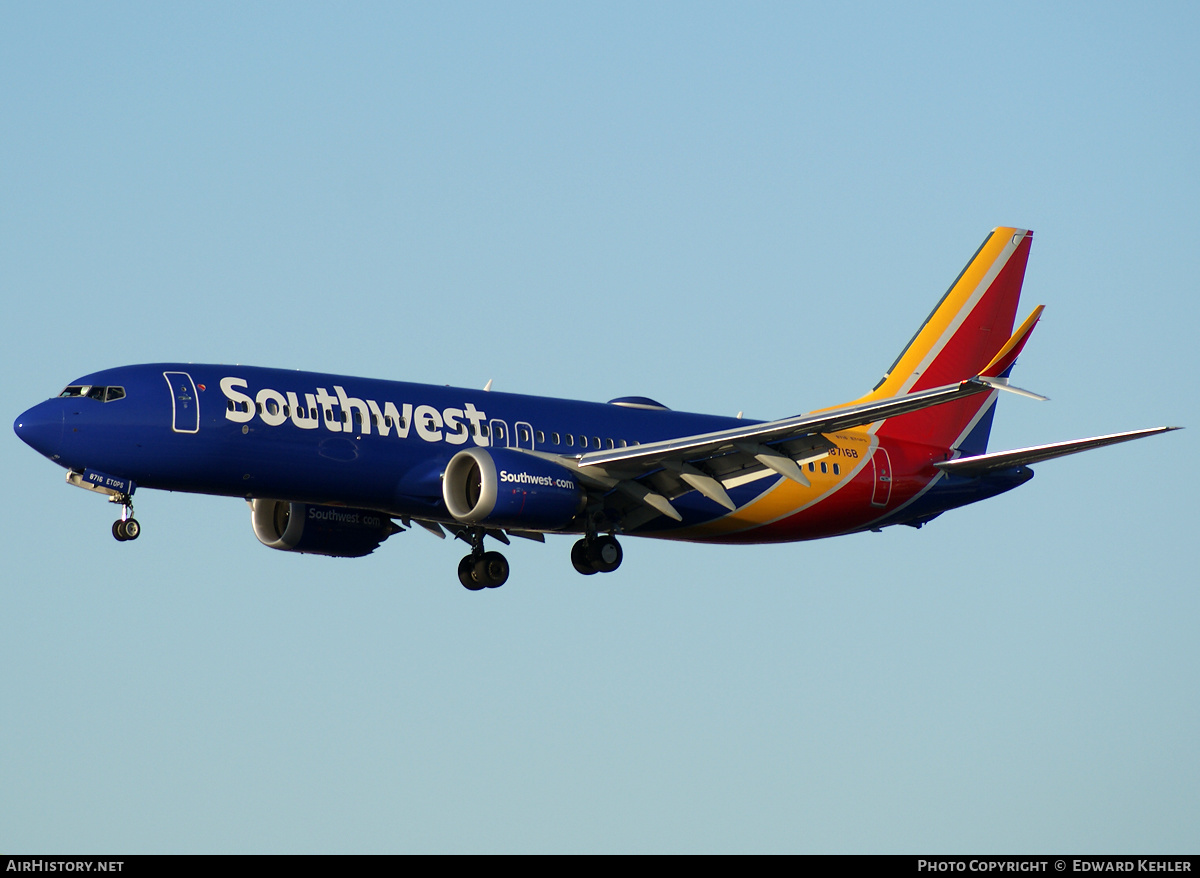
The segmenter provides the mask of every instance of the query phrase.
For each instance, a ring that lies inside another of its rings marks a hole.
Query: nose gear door
[[[189,374],[184,372],[163,372],[171,391],[172,407],[172,430],[178,433],[198,433],[200,420],[197,393],[195,383]]]

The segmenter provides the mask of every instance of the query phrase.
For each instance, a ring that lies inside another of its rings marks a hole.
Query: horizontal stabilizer
[[[1007,379],[1003,378],[991,378],[979,376],[976,380],[983,382],[994,389],[1006,391],[1040,401],[1048,401],[1048,398],[1040,394],[1011,385]]]
[[[933,464],[944,472],[965,476],[977,476],[989,472],[1043,461],[1109,445],[1120,443],[1182,428],[1159,427],[1049,444],[950,460]]]

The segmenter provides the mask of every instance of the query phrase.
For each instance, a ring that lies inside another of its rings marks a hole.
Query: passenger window
[[[599,437],[592,437],[593,442],[595,447],[598,449],[602,447]]]
[[[545,435],[544,431],[538,430],[536,433],[536,441],[540,444],[545,443]]]
[[[826,462],[822,461],[820,465],[821,471],[824,474],[828,472],[827,466]]]
[[[815,472],[815,463],[811,462],[808,463],[808,468],[809,472]]]
[[[609,438],[606,440],[607,448],[612,449],[615,447],[614,439]]]
[[[565,434],[565,444],[569,447],[573,447],[574,443],[574,438],[573,434]]]
[[[580,437],[580,446],[584,448],[588,447],[588,436],[584,435]]]
[[[833,466],[833,473],[836,475],[840,475],[840,465],[836,463]]]
[[[526,442],[530,440],[529,432],[528,428],[524,427],[520,427],[518,430],[518,435],[519,441]]]
[[[556,446],[560,444],[560,435],[556,432],[551,432],[551,444],[556,445]]]

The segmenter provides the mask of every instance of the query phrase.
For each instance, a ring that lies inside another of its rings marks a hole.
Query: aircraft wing
[[[586,453],[577,459],[581,468],[602,466],[647,471],[672,460],[680,461],[706,457],[715,453],[740,449],[744,446],[768,445],[804,436],[814,436],[863,425],[942,404],[993,389],[986,382],[970,379],[959,383],[912,394],[778,420],[751,424],[719,431],[627,447]]]
[[[939,469],[956,475],[977,476],[991,471],[1034,463],[1178,429],[1179,427],[1163,426],[1024,448],[955,459],[933,464]]]
[[[826,456],[832,445],[822,434],[860,426],[939,405],[994,389],[987,379],[973,378],[958,383],[903,396],[846,406],[816,413],[621,448],[600,450],[575,457],[545,454],[575,472],[589,489],[623,493],[629,511],[622,524],[630,528],[660,514],[681,521],[670,500],[693,489],[729,510],[736,508],[725,489],[776,473],[806,486],[811,484],[800,467],[805,463]]]
[[[736,508],[726,490],[775,473],[807,487],[811,485],[801,466],[826,456],[834,444],[822,435],[865,425],[994,390],[1005,390],[1041,399],[1045,398],[1010,386],[1002,376],[1020,352],[1043,311],[1040,305],[976,377],[941,387],[825,410],[815,413],[627,447],[599,450],[576,457],[546,454],[573,471],[590,490],[623,493],[627,510],[621,525],[632,528],[660,514],[678,520],[683,520],[669,500],[694,490],[731,511]]]

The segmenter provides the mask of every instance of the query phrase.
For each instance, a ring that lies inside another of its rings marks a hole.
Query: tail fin
[[[1007,359],[1001,371],[1005,378],[1017,351],[1005,350],[1012,333],[1032,237],[1029,230],[1004,227],[994,229],[878,384],[862,401],[904,395],[970,378]],[[997,393],[991,392],[882,422],[877,434],[977,454],[985,452]]]

